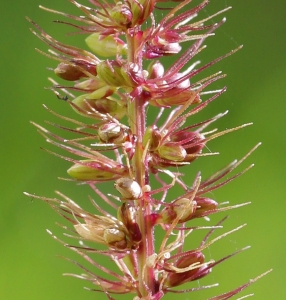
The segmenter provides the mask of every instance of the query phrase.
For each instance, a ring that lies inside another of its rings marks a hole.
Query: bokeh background
[[[211,105],[198,117],[202,119],[229,109],[230,113],[216,124],[221,130],[249,122],[254,122],[253,126],[211,142],[209,146],[212,151],[219,151],[221,155],[215,158],[201,158],[187,171],[186,182],[188,177],[192,180],[197,170],[202,169],[204,175],[209,175],[232,160],[241,157],[259,141],[263,145],[245,162],[240,170],[255,162],[255,167],[243,176],[212,194],[217,201],[229,201],[233,204],[251,201],[251,205],[229,213],[230,217],[226,224],[227,230],[247,222],[247,227],[215,244],[207,252],[208,257],[216,259],[251,244],[251,249],[218,266],[207,280],[187,284],[185,288],[220,282],[220,287],[191,294],[169,295],[165,299],[204,299],[235,287],[273,267],[273,272],[248,288],[243,294],[254,293],[256,299],[286,299],[285,282],[286,254],[285,233],[286,229],[285,214],[286,210],[285,191],[285,161],[286,55],[286,5],[284,0],[269,1],[249,0],[215,0],[201,14],[205,16],[228,6],[233,6],[232,10],[224,14],[228,21],[216,32],[216,36],[207,40],[208,47],[202,57],[204,63],[242,44],[244,48],[233,56],[221,62],[205,73],[207,75],[220,69],[229,74],[227,78],[217,83],[214,89],[227,84],[229,90]],[[0,222],[0,299],[15,300],[105,299],[105,295],[82,290],[87,284],[77,279],[61,276],[66,272],[81,273],[79,269],[55,255],[76,257],[45,233],[46,227],[61,237],[61,231],[55,223],[63,221],[46,204],[23,195],[23,190],[40,195],[53,196],[53,191],[59,189],[83,205],[91,192],[82,187],[57,180],[59,176],[65,177],[69,164],[39,149],[46,146],[44,140],[29,123],[30,119],[43,124],[44,120],[56,120],[42,107],[43,103],[60,113],[71,117],[75,115],[63,101],[59,101],[50,91],[44,90],[49,84],[46,77],[53,75],[45,67],[55,67],[55,63],[34,51],[34,47],[46,50],[46,46],[28,31],[29,25],[24,16],[29,16],[43,27],[49,33],[65,42],[83,46],[80,36],[65,37],[65,33],[71,31],[66,26],[52,23],[58,17],[40,10],[38,4],[71,13],[77,11],[69,1],[44,0],[14,1],[0,1],[1,18],[0,75],[1,98],[0,119],[1,123],[0,138],[1,151],[0,160],[1,171]],[[133,299],[129,295],[115,299]]]

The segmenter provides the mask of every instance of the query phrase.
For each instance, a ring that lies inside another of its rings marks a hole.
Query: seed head
[[[96,270],[91,270],[72,260],[86,273],[81,275],[67,274],[88,281],[112,300],[111,294],[133,294],[133,300],[161,300],[166,293],[182,293],[198,290],[197,285],[191,286],[192,282],[207,276],[218,264],[248,248],[244,248],[217,260],[208,260],[204,253],[212,244],[244,227],[244,225],[211,238],[215,231],[223,227],[224,218],[217,224],[194,226],[193,219],[209,220],[211,215],[247,205],[250,202],[234,205],[227,205],[211,198],[211,192],[223,186],[250,169],[252,165],[239,173],[229,177],[230,173],[254,151],[258,145],[240,160],[236,160],[206,179],[199,173],[194,175],[190,166],[194,160],[204,161],[203,157],[219,154],[210,151],[207,145],[214,139],[252,124],[250,123],[221,131],[206,128],[228,113],[221,113],[209,119],[194,123],[192,116],[199,113],[226,91],[226,86],[215,90],[210,86],[226,76],[221,72],[209,73],[205,78],[203,71],[236,52],[241,46],[203,65],[195,58],[206,48],[205,42],[226,19],[211,21],[230,8],[225,9],[203,19],[196,18],[210,1],[204,0],[195,7],[188,7],[192,0],[128,0],[122,1],[90,0],[91,7],[70,0],[82,13],[77,16],[41,7],[46,10],[72,20],[72,24],[66,21],[56,21],[79,29],[80,36],[84,35],[88,50],[64,44],[52,37],[34,22],[28,19],[35,28],[32,32],[51,48],[47,53],[39,52],[57,61],[54,72],[60,79],[68,81],[68,87],[50,79],[53,85],[50,89],[72,109],[75,118],[64,117],[45,107],[51,113],[70,125],[47,123],[76,137],[65,138],[37,124],[33,123],[49,144],[67,152],[71,157],[47,150],[54,155],[69,162],[68,175],[79,184],[89,186],[97,198],[88,197],[95,211],[88,211],[60,192],[55,192],[61,199],[33,196],[45,201],[72,225],[72,229],[60,224],[63,229],[69,231],[65,235],[80,242],[73,245],[60,240],[51,233],[52,237],[85,259]],[[187,242],[188,236],[195,232],[208,230],[198,245]],[[211,299],[228,299],[247,287],[249,282],[229,292]],[[116,270],[104,265],[104,261],[93,259],[105,255],[114,263]],[[170,67],[166,67],[161,58],[174,56]],[[109,185],[110,191],[106,195],[100,187],[102,181]],[[179,286],[187,282],[191,287],[187,290],[178,290]],[[177,184],[182,190],[175,195],[170,192]],[[163,236],[158,236],[157,227],[163,228]],[[162,5],[172,3],[163,9]],[[203,285],[200,289],[211,287]]]

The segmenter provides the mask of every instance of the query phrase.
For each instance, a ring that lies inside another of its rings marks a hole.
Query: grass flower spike
[[[217,71],[205,77],[203,71],[238,51],[239,47],[203,65],[196,58],[205,48],[205,40],[214,35],[215,30],[225,22],[224,14],[230,7],[224,9],[204,19],[199,19],[200,11],[208,5],[208,0],[193,7],[191,1],[136,0],[114,1],[89,0],[90,7],[70,0],[80,11],[78,16],[42,7],[43,10],[57,14],[62,20],[55,21],[76,28],[81,37],[85,35],[86,50],[64,44],[52,37],[33,21],[28,18],[33,27],[30,31],[50,47],[47,52],[37,51],[56,61],[54,72],[60,83],[50,78],[52,85],[51,90],[70,107],[75,115],[73,119],[59,115],[45,106],[48,111],[71,125],[67,126],[50,123],[51,127],[59,128],[75,138],[63,137],[37,124],[33,123],[47,142],[67,153],[63,154],[47,150],[56,156],[69,162],[70,166],[67,172],[72,182],[89,185],[92,195],[85,199],[93,204],[94,211],[85,211],[83,202],[79,203],[58,191],[56,197],[33,196],[46,202],[69,223],[70,227],[62,225],[66,236],[75,239],[72,244],[63,241],[49,232],[51,236],[86,260],[90,268],[73,261],[85,274],[66,274],[85,280],[94,285],[90,290],[105,292],[108,299],[116,299],[116,294],[127,294],[125,299],[142,300],[160,300],[168,293],[183,293],[211,287],[217,285],[197,287],[192,283],[215,271],[217,265],[248,248],[242,249],[216,260],[206,258],[205,251],[212,244],[244,227],[240,226],[230,231],[215,235],[222,228],[225,217],[217,224],[194,226],[191,221],[199,218],[208,222],[211,215],[247,205],[243,203],[236,205],[221,204],[212,198],[210,192],[223,186],[250,169],[253,165],[238,173],[232,173],[260,144],[256,146],[239,161],[234,161],[208,178],[199,173],[184,178],[185,171],[190,174],[192,162],[196,160],[204,161],[204,157],[219,154],[209,151],[207,145],[214,139],[247,126],[252,123],[221,131],[209,127],[228,112],[222,113],[194,124],[192,117],[200,112],[226,91],[226,86],[214,91],[212,85],[226,75]],[[240,292],[263,275],[222,295],[214,296],[213,300],[228,299]],[[185,242],[197,231],[205,232],[199,244],[191,250]],[[114,268],[110,268],[94,258],[102,255],[114,262]],[[110,184],[110,194],[105,194],[101,188],[102,181]],[[172,66],[166,67],[164,57],[174,56]],[[178,186],[178,194],[174,199],[169,191]]]

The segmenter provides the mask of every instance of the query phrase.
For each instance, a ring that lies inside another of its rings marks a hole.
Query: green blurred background
[[[212,71],[222,70],[228,74],[227,78],[216,84],[215,88],[226,84],[229,90],[199,116],[200,120],[229,109],[229,114],[217,123],[221,130],[252,121],[253,126],[211,142],[209,146],[212,151],[221,151],[220,157],[199,159],[187,173],[193,178],[196,170],[201,169],[207,176],[234,159],[241,157],[260,140],[264,144],[244,163],[243,168],[254,162],[256,167],[243,176],[221,189],[213,192],[213,197],[221,202],[229,200],[233,204],[252,201],[252,205],[231,212],[225,228],[231,229],[247,221],[247,227],[212,246],[207,252],[208,257],[215,259],[248,245],[253,246],[249,250],[215,268],[210,277],[197,283],[188,283],[185,288],[220,282],[220,286],[214,289],[191,294],[169,295],[165,299],[204,299],[235,287],[271,268],[273,272],[250,287],[244,294],[255,293],[255,299],[286,299],[285,282],[286,263],[285,258],[285,213],[286,209],[285,192],[285,148],[286,46],[286,7],[285,0],[267,1],[251,0],[214,0],[202,14],[208,15],[217,10],[233,5],[233,10],[226,13],[227,21],[216,33],[217,37],[208,39],[208,47],[203,56],[204,63],[242,44],[244,48],[233,56],[213,67]],[[43,88],[49,85],[47,77],[53,75],[45,67],[55,67],[55,63],[34,51],[35,47],[46,50],[46,46],[31,34],[25,16],[29,16],[43,27],[49,33],[67,43],[81,45],[80,36],[63,36],[72,29],[50,22],[58,17],[38,9],[39,4],[71,13],[77,11],[69,1],[44,0],[15,1],[1,1],[1,79],[2,103],[0,112],[1,128],[1,156],[0,261],[0,299],[39,299],[43,300],[54,299],[106,299],[103,294],[89,292],[82,289],[87,284],[77,279],[61,276],[65,272],[81,273],[77,267],[55,256],[57,254],[70,257],[76,257],[45,233],[46,227],[61,237],[61,231],[54,222],[63,220],[44,203],[24,196],[23,191],[49,196],[54,196],[53,190],[59,189],[80,203],[85,203],[90,192],[83,187],[75,186],[71,183],[58,181],[57,176],[65,176],[69,164],[38,149],[46,146],[44,140],[29,123],[30,119],[43,124],[45,119],[56,120],[40,106],[45,102],[50,108],[68,116],[74,116],[65,103]],[[133,299],[131,296],[119,297],[115,299]]]

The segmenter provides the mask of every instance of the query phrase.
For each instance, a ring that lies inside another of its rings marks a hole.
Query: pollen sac
[[[126,53],[126,48],[125,43],[121,40],[111,35],[107,36],[100,36],[100,33],[94,33],[87,37],[85,41],[88,46],[94,53],[103,57],[107,57],[114,56],[118,54],[121,55],[125,55]]]
[[[195,212],[193,216],[193,218],[197,218],[206,216],[216,209],[218,205],[219,204],[215,201],[209,198],[203,197],[195,197],[195,199],[194,199],[197,204],[197,207]]]
[[[142,235],[139,226],[136,222],[136,210],[134,206],[131,204],[126,202],[121,205],[118,211],[118,217],[123,223],[127,229],[129,234],[128,235],[129,239],[133,242],[138,243],[142,240]]]
[[[172,161],[177,162],[184,161],[185,158],[187,154],[186,150],[182,146],[177,143],[170,142],[166,142],[168,143],[165,143],[158,148],[158,153],[161,158]]]
[[[159,217],[156,222],[159,223],[170,224],[177,218],[178,218],[177,222],[180,223],[185,222],[191,219],[196,209],[196,202],[186,198],[181,198],[172,202],[171,205],[166,206],[161,212],[160,211]]]
[[[122,196],[124,200],[136,200],[142,197],[142,190],[139,184],[134,180],[127,177],[124,177],[117,179],[114,184],[114,186]]]
[[[113,143],[117,144],[122,143],[124,142],[126,138],[126,134],[122,128],[117,124],[112,122],[104,124],[98,128],[98,135],[100,139],[103,143]]]
[[[108,181],[113,180],[117,178],[126,174],[126,170],[123,167],[117,166],[113,168],[105,166],[105,165],[99,162],[91,160],[81,160],[68,169],[67,172],[70,176],[78,180],[85,181]]]
[[[169,287],[174,287],[190,281],[196,280],[208,274],[211,270],[206,267],[201,265],[203,264],[205,259],[204,255],[200,252],[189,252],[191,253],[186,253],[186,255],[178,259],[178,261],[173,265],[177,268],[183,269],[188,268],[190,269],[184,272],[170,272],[166,280],[165,285]],[[168,268],[166,265],[166,266],[168,271]]]

